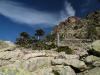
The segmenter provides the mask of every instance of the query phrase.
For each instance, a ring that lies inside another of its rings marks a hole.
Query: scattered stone
[[[100,58],[92,55],[89,56],[88,55],[85,59],[85,62],[88,63],[92,63],[98,60],[100,60]]]
[[[53,67],[53,73],[56,75],[57,74],[57,75],[76,75],[76,73],[74,71],[70,66],[57,65]],[[57,74],[58,73],[58,74]]]
[[[90,70],[85,71],[81,73],[76,74],[79,75],[100,75],[100,67],[95,67],[97,68],[94,68]]]
[[[100,52],[100,40],[96,40],[96,41],[92,43],[91,47],[94,51],[99,52]]]

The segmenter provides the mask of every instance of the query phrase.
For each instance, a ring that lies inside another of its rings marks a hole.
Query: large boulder
[[[63,59],[59,58],[61,59],[56,58],[58,59],[53,59],[52,61],[52,65],[69,65],[79,69],[81,71],[85,70],[87,68],[86,64],[82,61],[81,61],[78,59]]]
[[[22,66],[23,64],[23,68],[24,66],[26,70],[27,68],[28,71],[32,71],[32,72],[38,69],[46,67],[50,67],[51,65],[51,60],[54,58],[52,57],[38,57],[34,58],[31,58],[27,60],[23,61]]]
[[[45,68],[40,68],[33,72],[32,71],[32,75],[55,75],[52,71],[52,67],[43,67]]]
[[[100,52],[100,40],[95,40],[97,41],[93,42],[91,46],[93,49],[94,50],[98,52]]]
[[[98,60],[100,60],[100,58],[92,55],[89,56],[88,55],[85,59],[85,62],[88,63],[92,63]]]
[[[81,73],[76,74],[79,75],[100,75],[100,67],[95,67],[97,68],[94,68],[90,70],[85,71]]]
[[[82,71],[83,70],[87,68],[86,64],[82,61],[80,61],[78,56],[76,55],[66,55],[64,58],[64,55],[62,59],[62,56],[54,57],[56,58],[52,59],[52,65],[69,65],[74,67],[77,68]],[[58,57],[59,57],[59,58],[58,59]]]
[[[90,50],[88,50],[88,53],[92,55],[100,57],[100,40],[97,40],[93,42],[90,46]]]
[[[53,69],[53,73],[56,75],[76,75],[76,74],[73,69],[69,66],[68,66],[56,65],[58,66],[54,66]]]
[[[12,51],[4,51],[0,52],[0,66],[8,65],[13,63],[17,61],[15,60],[22,60],[22,57],[24,57],[24,53],[20,50],[16,49]]]
[[[94,62],[93,61],[93,66],[100,67],[100,59],[98,60]]]
[[[100,65],[100,57],[95,57],[97,56],[89,55],[91,56],[87,56],[84,61],[87,63],[90,68],[94,67],[92,66],[99,67]],[[90,65],[91,63],[91,67]]]

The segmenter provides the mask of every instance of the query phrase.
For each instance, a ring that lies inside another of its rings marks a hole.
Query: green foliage
[[[35,35],[36,36],[38,36],[38,40],[40,40],[40,36],[42,36],[46,33],[41,29],[37,29]]]
[[[20,33],[20,34],[19,38],[17,38],[15,43],[20,46],[22,47],[29,48],[31,45],[33,41],[33,37],[32,39],[29,34],[27,32],[24,32]]]
[[[45,32],[41,29],[37,29],[36,32],[35,36],[36,35],[37,35],[41,36],[44,35]]]
[[[45,39],[45,41],[50,42],[54,42],[56,37],[56,34],[48,34]]]
[[[50,45],[48,46],[51,48],[56,48],[57,46],[53,43]]]
[[[45,39],[44,41],[36,39],[34,36],[30,36],[27,32],[24,32],[20,33],[20,34],[19,38],[17,38],[15,43],[20,47],[28,48],[32,48],[34,50],[49,50],[56,47],[53,43],[51,45],[47,45],[45,42]],[[37,30],[37,34],[40,36],[41,34],[41,37],[44,32],[42,30]],[[41,31],[42,33],[39,32]]]
[[[42,50],[44,47],[44,43],[42,41],[38,41],[38,40],[32,45],[32,49],[34,50],[38,49],[36,50]]]
[[[22,47],[35,49],[39,49],[39,50],[44,48],[44,44],[45,45],[42,41],[38,40],[33,36],[30,36],[27,32],[24,32],[20,33],[20,34],[19,38],[17,38],[15,43],[19,46]],[[36,35],[41,36],[45,33],[44,32],[42,29],[38,29],[40,30],[36,30]]]
[[[20,36],[23,38],[29,38],[29,34],[27,32],[23,32],[19,34],[21,35]]]
[[[64,39],[64,35],[63,34],[60,36],[60,40],[63,41]]]
[[[58,47],[56,51],[59,52],[65,52],[67,54],[72,54],[73,52],[74,51],[67,46],[61,46],[59,47]]]
[[[50,45],[45,44],[43,41],[39,41],[39,39],[37,42],[32,45],[32,49],[35,50],[49,50],[53,48],[56,48],[56,45],[53,43]]]
[[[54,74],[55,75],[60,75],[59,72],[58,72],[54,70],[52,71]]]

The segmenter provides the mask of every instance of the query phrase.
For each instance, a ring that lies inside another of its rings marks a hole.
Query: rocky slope
[[[91,13],[86,16],[86,18],[82,19],[74,16],[70,17],[64,21],[63,22],[59,22],[61,23],[59,24],[54,28],[54,31],[55,33],[58,29],[60,36],[62,36],[64,40],[65,39],[68,38],[66,39],[70,38],[74,39],[72,38],[83,39],[90,39],[95,40],[96,39],[100,39],[100,32],[99,34],[100,30],[100,11],[96,11],[92,13]]]
[[[53,33],[56,34],[58,33],[59,35],[59,46],[67,46],[74,50],[75,52],[76,53],[80,55],[81,56],[87,54],[88,47],[93,41],[98,40],[100,39],[100,11],[96,11],[92,13],[89,14],[89,16],[88,14],[86,18],[82,19],[74,16],[70,17],[56,26],[54,29]]]
[[[83,57],[78,56],[80,55],[71,54],[73,55],[69,54],[71,55],[66,54],[63,52],[57,53],[59,52],[54,51],[50,51],[44,50],[41,51],[37,50],[33,50],[29,49],[19,48],[14,44],[10,42],[6,41],[0,41],[0,74],[3,75],[88,75],[86,74],[91,75],[99,75],[100,73],[100,57],[94,56],[94,54],[85,56]],[[100,52],[100,48],[99,44],[100,46],[100,42],[99,40],[95,42],[91,45],[90,49],[91,47],[92,52],[96,51],[98,53]]]

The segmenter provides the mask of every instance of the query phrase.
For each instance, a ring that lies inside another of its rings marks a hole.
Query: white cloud
[[[70,16],[75,16],[75,11],[72,5],[70,4],[72,3],[70,3],[66,1],[65,0],[64,8],[65,9],[61,11],[61,19],[63,20],[69,17]]]
[[[22,23],[24,23],[28,25],[40,24],[41,23],[54,24],[58,24],[56,23],[63,19],[67,18],[69,16],[74,16],[75,14],[75,12],[73,8],[70,3],[69,4],[66,0],[65,5],[65,9],[60,11],[61,12],[60,15],[62,16],[59,16],[59,13],[55,13],[57,12],[53,13],[39,11],[35,9],[31,9],[26,7],[21,4],[14,2],[13,2],[9,0],[10,1],[5,0],[1,0],[0,3],[0,14],[1,14],[6,17],[10,19],[15,22]],[[61,18],[58,18],[59,17]]]

